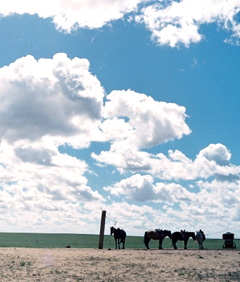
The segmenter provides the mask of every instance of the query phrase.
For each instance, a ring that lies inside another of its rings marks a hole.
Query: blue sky
[[[1,101],[0,120],[0,196],[0,230],[8,232],[58,232],[99,234],[101,210],[107,210],[106,233],[113,224],[126,230],[128,234],[142,236],[145,230],[159,228],[175,231],[182,229],[193,231],[203,229],[208,237],[221,237],[222,232],[229,231],[239,234],[240,222],[240,153],[239,116],[240,62],[239,51],[240,25],[239,21],[240,1],[231,2],[226,0],[210,1],[197,0],[191,1],[96,0],[86,1],[76,0],[69,3],[59,0],[34,2],[9,0],[0,7],[0,97]]]

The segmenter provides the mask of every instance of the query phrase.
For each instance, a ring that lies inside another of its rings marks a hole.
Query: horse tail
[[[150,240],[149,239],[147,234],[147,230],[144,235],[144,243],[147,249],[149,249],[149,248],[148,244]]]

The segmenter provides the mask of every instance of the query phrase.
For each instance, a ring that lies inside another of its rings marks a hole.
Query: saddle
[[[185,233],[186,231],[185,230],[181,230],[181,232],[183,240],[185,240]]]

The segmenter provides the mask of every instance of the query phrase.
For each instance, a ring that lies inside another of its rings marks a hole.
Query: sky
[[[106,211],[105,233],[109,234],[110,226],[122,228],[130,235],[142,236],[146,230],[159,228],[174,231],[182,229],[190,231],[203,230],[208,238],[221,238],[223,233],[230,231],[240,237],[240,136],[239,132],[240,118],[240,0],[98,0],[4,1],[0,0],[0,228],[0,232],[22,232],[99,234],[102,209]]]

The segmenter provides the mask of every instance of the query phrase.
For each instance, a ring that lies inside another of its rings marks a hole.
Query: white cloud
[[[19,203],[24,202],[24,199],[29,199],[32,203],[37,202],[41,199],[44,204],[45,200],[60,201],[69,201],[73,202],[80,201],[102,201],[103,199],[98,192],[92,191],[90,187],[87,186],[87,179],[83,175],[87,172],[88,168],[85,162],[64,154],[60,154],[56,149],[51,151],[40,147],[36,148],[32,148],[29,144],[26,148],[15,148],[2,142],[0,149],[0,156],[2,160],[0,180],[1,185],[15,200],[17,196]],[[10,153],[11,157],[8,156]]]
[[[161,1],[156,1],[155,3],[143,8],[140,15],[136,16],[136,21],[139,22],[144,23],[148,29],[152,32],[152,39],[156,41],[160,45],[167,45],[174,47],[181,43],[188,47],[190,43],[197,43],[204,37],[199,32],[200,26],[204,24],[217,23],[219,26],[232,31],[232,37],[236,37],[239,38],[239,24],[236,20],[235,17],[240,10],[240,1],[238,0],[231,1],[225,0],[194,0],[190,1],[186,0],[180,1],[169,1],[165,2]]]
[[[64,233],[82,233],[93,234],[99,231],[99,224],[101,207],[93,205],[89,211],[83,203],[55,202],[45,199],[44,200],[40,198],[39,201],[31,202],[29,199],[28,203],[26,200],[19,204],[14,197],[14,201],[7,209],[3,209],[0,202],[0,209],[1,213],[0,218],[1,220],[0,225],[2,232],[36,232],[43,233],[41,232]]]
[[[44,139],[53,141],[59,144],[70,142],[73,146],[78,147],[88,146],[90,138],[91,141],[99,132],[98,127],[101,121],[102,102],[104,94],[104,91],[99,82],[89,71],[89,62],[85,59],[74,58],[73,60],[68,59],[65,54],[57,54],[51,59],[41,59],[37,62],[31,55],[20,59],[10,65],[0,69],[0,99],[2,106],[0,110],[0,138],[13,142],[24,140],[38,141]],[[77,137],[81,134],[81,138]]]
[[[2,140],[0,148],[0,191],[1,231],[47,232],[66,232],[66,230],[73,232],[80,232],[84,233],[87,227],[92,230],[96,229],[96,225],[93,220],[87,225],[83,222],[91,215],[87,215],[82,206],[84,202],[91,203],[101,203],[105,201],[98,191],[93,191],[87,184],[87,178],[83,175],[88,171],[88,167],[85,162],[64,154],[60,154],[56,149],[41,147],[41,143],[37,148],[35,143],[33,148],[29,143],[23,148],[11,146]]]
[[[51,231],[64,231],[64,223],[67,217],[66,210],[71,217],[71,221],[80,227],[85,225],[79,222],[78,213],[82,208],[77,203],[91,202],[100,203],[105,201],[98,191],[94,191],[88,185],[88,181],[85,175],[90,171],[86,162],[65,154],[59,153],[57,146],[67,144],[76,148],[88,147],[92,140],[99,140],[101,133],[98,127],[101,123],[104,91],[97,78],[89,72],[89,62],[85,59],[75,58],[71,60],[64,54],[57,54],[51,59],[41,59],[37,61],[31,56],[24,57],[11,64],[0,69],[0,100],[1,104],[0,115],[0,192],[1,196],[0,209],[2,214],[8,214],[2,221],[11,229],[11,225],[15,223],[15,230],[22,231],[27,231],[29,225],[36,231],[40,231],[44,224],[48,224]],[[60,230],[54,229],[58,225]],[[16,220],[12,220],[16,216]]]
[[[21,230],[26,230],[27,226],[32,224],[37,231],[47,222],[52,230],[58,226],[60,231],[65,221],[55,214],[67,217],[70,213],[69,209],[73,208],[72,224],[80,223],[77,216],[82,207],[76,203],[89,203],[85,210],[94,202],[96,211],[104,201],[100,193],[91,189],[88,185],[86,174],[89,170],[87,163],[68,155],[59,153],[58,146],[66,144],[76,148],[88,147],[91,141],[111,141],[116,148],[126,149],[131,146],[137,149],[144,147],[150,147],[173,138],[181,138],[183,134],[189,134],[190,130],[185,122],[185,108],[177,105],[157,102],[143,94],[139,94],[132,91],[114,91],[107,98],[107,102],[103,108],[104,91],[99,82],[89,71],[89,62],[85,59],[76,58],[71,60],[64,54],[57,54],[51,59],[41,59],[37,61],[31,56],[24,57],[11,64],[0,69],[0,99],[2,106],[0,110],[0,132],[1,136],[0,155],[1,160],[0,169],[0,186],[1,198],[0,209],[4,215],[8,209],[12,213],[4,219],[4,223],[9,226],[14,225]],[[96,217],[89,210],[89,220],[93,223],[91,228],[95,227]],[[131,166],[135,168],[138,161],[133,153]],[[144,126],[146,132],[142,134],[140,126]],[[157,128],[162,129],[162,136],[158,133]],[[16,216],[16,221],[11,219]]]
[[[231,36],[224,41],[232,43],[239,40],[240,34],[240,25],[236,18],[240,10],[240,0],[193,0],[170,1],[131,0],[75,0],[71,1],[59,0],[46,1],[48,0],[24,0],[20,1],[14,0],[9,0],[1,3],[0,10],[0,17],[9,16],[15,14],[28,14],[32,15],[36,14],[43,19],[52,18],[53,22],[58,30],[70,33],[74,30],[81,28],[99,28],[116,20],[121,19],[128,13],[130,22],[134,18],[136,22],[144,24],[152,33],[152,40],[156,41],[158,45],[167,45],[174,47],[182,44],[188,47],[191,43],[197,43],[205,37],[199,33],[200,26],[206,24],[216,23],[219,27],[231,32]]]
[[[114,225],[127,231],[127,235],[134,234],[132,235],[143,236],[145,231],[150,229],[161,228],[170,230],[172,226],[171,218],[167,216],[164,212],[159,209],[155,209],[147,205],[140,206],[128,203],[124,201],[120,203],[113,203],[110,205],[108,205],[107,212],[106,227],[105,229],[107,234],[109,227]]]
[[[93,153],[92,156],[98,162],[114,166],[122,173],[126,171],[137,172],[146,172],[157,178],[165,180],[192,180],[200,178],[207,179],[210,177],[216,177],[220,180],[227,181],[231,181],[239,179],[240,167],[232,165],[229,161],[231,154],[225,146],[221,144],[211,144],[206,148],[200,151],[200,152],[194,161],[188,158],[181,152],[177,150],[173,151],[169,149],[169,157],[161,153],[155,155],[142,151],[137,150],[135,146],[126,146],[124,140],[122,145],[121,143],[111,145],[110,151],[103,151],[98,155]]]
[[[34,0],[36,1],[26,0],[19,1],[17,0],[10,0],[0,4],[0,15],[7,16],[15,13],[18,14],[22,14],[26,13],[31,15],[36,14],[43,18],[52,18],[55,24],[57,29],[69,32],[78,28],[99,28],[111,21],[123,18],[124,14],[135,10],[140,3],[148,2],[145,0],[87,0],[89,1],[81,0],[74,0],[70,1],[60,0],[53,0],[49,1],[45,0]]]
[[[152,176],[146,175],[135,174],[129,178],[121,180],[120,182],[116,183],[111,187],[105,187],[104,190],[109,191],[112,195],[119,196],[124,196],[128,199],[141,202],[150,202],[148,201],[157,202],[168,203],[172,204],[173,202],[186,201],[190,201],[191,197],[191,193],[188,192],[185,188],[178,184],[172,183],[168,184],[164,183],[160,183],[154,184],[154,180]]]
[[[107,120],[102,123],[101,127],[103,131],[108,137],[111,140],[115,142],[124,142],[124,145],[132,145],[137,148],[143,148],[152,147],[164,142],[177,138],[181,139],[184,134],[190,134],[191,131],[185,122],[186,114],[185,115],[186,108],[173,103],[158,102],[151,97],[129,90],[127,91],[113,91],[107,96],[107,100],[105,104],[103,115]]]
[[[205,158],[210,161],[213,161],[220,165],[228,165],[231,157],[231,154],[229,150],[224,145],[220,144],[210,144],[208,147],[200,151],[198,158]]]

